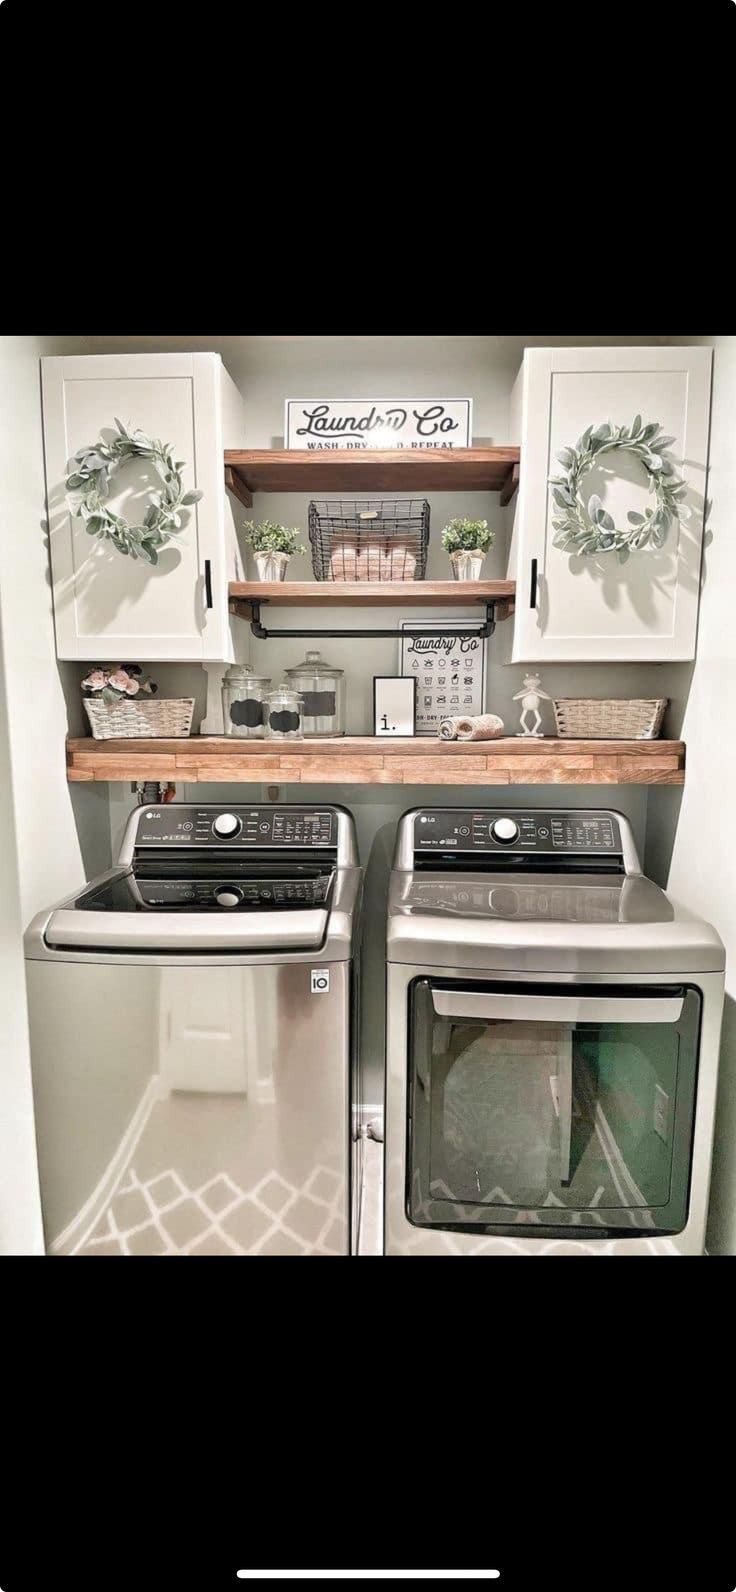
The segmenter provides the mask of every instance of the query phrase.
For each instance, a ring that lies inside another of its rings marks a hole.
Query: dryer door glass
[[[701,1000],[698,991],[682,986],[592,986],[463,984],[418,979],[411,990],[409,1169],[406,1212],[416,1225],[497,1229],[522,1224],[605,1233],[679,1232],[686,1223]]]

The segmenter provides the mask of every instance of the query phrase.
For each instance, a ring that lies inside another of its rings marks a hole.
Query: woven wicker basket
[[[188,737],[190,733],[195,699],[191,698],[135,701],[128,699],[109,705],[96,698],[83,698],[94,739],[159,737],[163,738]]]
[[[653,739],[658,736],[669,699],[555,699],[553,703],[558,737],[563,738],[592,739]]]

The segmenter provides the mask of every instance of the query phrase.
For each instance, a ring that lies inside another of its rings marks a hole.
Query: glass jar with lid
[[[322,657],[318,650],[308,650],[303,662],[285,671],[286,675],[303,698],[304,736],[309,737],[337,737],[345,734],[345,690],[344,671],[329,665]]]
[[[248,665],[231,665],[223,676],[222,689],[224,734],[244,738],[264,738],[264,699],[271,685],[271,678],[257,676]]]
[[[303,697],[289,682],[285,681],[264,696],[264,718],[265,734],[267,738],[282,739],[303,739]]]

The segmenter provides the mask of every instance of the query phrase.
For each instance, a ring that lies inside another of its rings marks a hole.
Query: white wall
[[[687,776],[681,799],[663,791],[653,794],[650,810],[647,863],[650,870],[664,871],[670,893],[716,926],[727,948],[726,996],[708,1237],[710,1253],[736,1254],[736,856],[732,834],[736,772],[736,742],[732,728],[736,688],[736,627],[733,606],[736,583],[736,337],[682,339],[714,346],[714,374],[708,491],[712,506],[706,539],[696,661],[682,728],[687,747]]]
[[[3,862],[3,887],[0,893],[0,984],[3,1018],[0,1028],[0,1253],[38,1253],[43,1249],[36,1172],[22,940],[23,929],[37,910],[78,885],[86,873],[108,865],[109,837],[105,792],[69,787],[65,776],[64,743],[67,730],[66,689],[72,709],[72,724],[80,725],[76,669],[56,663],[47,549],[44,528],[45,506],[39,357],[46,353],[87,351],[83,338],[0,338],[0,619],[2,671],[0,681],[0,777],[2,784],[0,834]]]

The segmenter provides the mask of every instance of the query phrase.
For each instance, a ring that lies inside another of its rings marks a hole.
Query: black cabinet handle
[[[206,559],[204,565],[205,592],[207,609],[213,609],[212,581],[211,580],[211,561]]]
[[[537,572],[538,562],[536,558],[531,559],[531,574],[530,597],[530,608],[535,609],[537,605]]]

